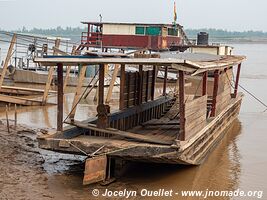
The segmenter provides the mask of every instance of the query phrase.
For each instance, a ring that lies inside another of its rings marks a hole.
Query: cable
[[[267,105],[261,100],[253,94],[240,84],[237,85],[244,90],[246,92],[252,97],[256,100],[266,108],[266,110],[262,111],[265,112],[267,111]],[[227,73],[226,73],[228,81],[229,81],[232,88],[235,89],[235,87],[233,86]],[[232,70],[233,79],[234,78],[234,74]],[[233,81],[236,85],[236,81],[234,80]]]
[[[62,123],[62,124],[66,122],[66,121],[69,117],[73,111],[74,111],[84,95],[85,94],[92,83],[93,81],[96,77],[99,71],[99,68],[96,73],[89,83],[84,91],[77,102],[73,107],[69,114],[67,116]]]

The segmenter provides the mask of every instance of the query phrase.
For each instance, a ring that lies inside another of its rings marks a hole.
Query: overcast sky
[[[103,17],[103,21],[116,22],[137,22],[168,23],[172,22],[173,16],[173,0],[0,0],[0,29],[12,30],[24,27],[29,28],[37,27],[40,28],[47,28],[60,26],[64,27],[69,26],[75,27],[80,26],[80,21],[98,21],[100,12]],[[267,31],[267,0],[176,0],[178,17],[178,22],[186,28],[218,28],[241,31],[244,30],[260,30]]]

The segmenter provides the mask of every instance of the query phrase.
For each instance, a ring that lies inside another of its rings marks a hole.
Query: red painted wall
[[[179,37],[173,37],[169,36],[165,37],[159,36],[150,36],[146,35],[142,36],[136,35],[103,35],[102,38],[102,44],[103,46],[112,47],[122,47],[143,48],[147,48],[153,50],[159,50],[169,48],[172,43],[179,44],[181,43],[181,38]],[[164,40],[166,41],[164,43],[163,39]]]

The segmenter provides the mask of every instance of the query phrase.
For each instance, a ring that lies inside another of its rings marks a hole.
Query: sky
[[[163,23],[171,23],[173,20],[173,8],[174,0],[0,0],[0,29],[9,30],[13,30],[24,27],[31,28],[35,27],[40,28],[53,28],[59,26],[65,27],[68,26],[74,27],[81,26],[80,21],[99,21],[99,14],[103,15],[103,21],[110,22],[130,22]],[[178,23],[182,25],[186,28],[215,28],[235,31],[254,30],[267,31],[267,0],[180,0],[176,0],[178,19]]]

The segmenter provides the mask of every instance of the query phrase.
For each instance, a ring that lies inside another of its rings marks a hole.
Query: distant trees
[[[228,40],[226,39],[245,38],[267,38],[267,32],[259,31],[253,31],[251,30],[242,32],[236,31],[231,31],[220,29],[206,28],[204,29],[186,29],[185,31],[189,37],[190,38],[195,38],[197,37],[197,33],[201,32],[201,31],[210,33],[209,34],[211,39],[213,38],[218,39],[216,38]],[[83,28],[79,27],[66,27],[64,28],[60,26],[59,26],[55,28],[44,29],[38,28],[27,29],[26,27],[21,27],[23,28],[18,30],[15,32],[19,32],[31,34],[36,34],[52,36],[57,36],[66,37],[70,38],[74,40],[78,40],[80,37],[82,32],[86,31],[86,27]]]
[[[240,32],[238,31],[231,31],[220,29],[215,29],[209,28],[211,29],[186,29],[185,31],[189,37],[190,38],[196,38],[197,34],[198,33],[203,31],[204,32],[208,32],[211,38],[220,38],[224,39],[231,38],[243,38],[260,37],[267,37],[267,32],[259,31],[251,31],[253,30]]]

